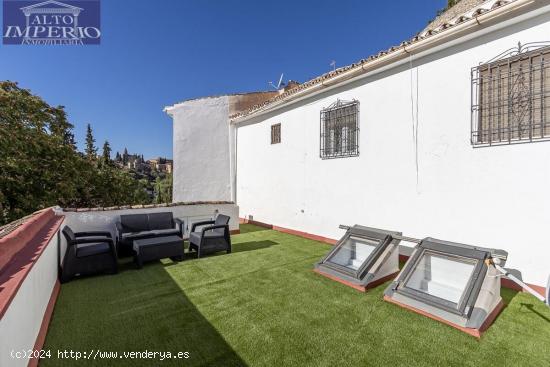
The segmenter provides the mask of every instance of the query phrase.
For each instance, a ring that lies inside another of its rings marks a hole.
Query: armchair
[[[104,272],[113,274],[118,272],[117,256],[116,245],[110,232],[101,231],[81,232],[74,233],[69,226],[65,226],[62,232],[67,241],[67,246],[62,266],[61,278],[61,282],[64,283],[72,279],[76,276],[94,274]]]
[[[231,242],[229,230],[229,223],[230,217],[219,213],[215,221],[206,221],[198,222],[193,224],[189,238],[190,245],[188,250],[192,249],[196,251],[199,258],[206,253],[211,253],[221,251],[231,252]],[[196,231],[196,227],[207,225],[199,231]]]

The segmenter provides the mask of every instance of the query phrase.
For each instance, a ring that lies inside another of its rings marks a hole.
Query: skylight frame
[[[418,245],[418,249],[406,265],[395,282],[394,292],[418,301],[457,315],[467,317],[471,312],[481,289],[488,267],[485,260],[490,257],[490,253],[484,250],[467,248],[456,246],[450,246],[443,243],[425,239]],[[462,293],[461,300],[457,303],[423,292],[414,289],[406,286],[414,270],[419,264],[421,260],[426,254],[432,254],[450,259],[456,258],[458,262],[462,259],[473,261],[476,263],[467,284]]]
[[[359,279],[364,275],[365,271],[367,271],[381,255],[385,251],[386,247],[394,241],[394,238],[389,234],[382,238],[376,238],[376,237],[351,231],[348,231],[344,236],[325,257],[321,262],[321,264],[336,271],[340,272],[351,277]],[[330,261],[342,248],[351,237],[372,241],[377,243],[373,250],[356,271],[354,271],[350,268]]]

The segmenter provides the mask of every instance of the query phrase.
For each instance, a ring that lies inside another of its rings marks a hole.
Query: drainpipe
[[[492,258],[492,262],[493,266],[506,277],[523,288],[525,290],[547,305],[549,305],[549,301],[545,297],[541,295],[522,281],[509,272],[505,269],[500,266],[500,260]],[[550,284],[550,277],[549,282]],[[547,292],[548,294],[548,287]]]
[[[232,125],[240,123],[274,110],[290,102],[296,102],[349,83],[400,65],[408,60],[404,57],[414,53],[425,56],[458,43],[472,39],[478,36],[473,34],[479,26],[526,6],[534,4],[537,0],[518,0],[491,11],[484,13],[453,27],[447,32],[442,32],[401,48],[401,52],[392,52],[365,64],[360,65],[332,78],[298,92],[287,98],[273,103],[265,109],[231,121]],[[518,16],[498,24],[501,28],[510,23],[516,23],[543,13],[548,10],[545,6],[528,13],[528,16]],[[466,33],[459,38],[441,45],[436,44],[461,32]],[[550,4],[549,0],[544,0],[545,4]]]

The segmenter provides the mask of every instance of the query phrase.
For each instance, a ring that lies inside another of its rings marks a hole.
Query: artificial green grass
[[[237,366],[476,366],[550,366],[550,309],[528,294],[503,289],[502,294],[507,306],[480,341],[455,329],[383,301],[384,284],[365,294],[314,273],[312,267],[329,249],[328,245],[294,236],[245,224],[240,235],[233,236],[233,253],[188,260],[178,263],[166,261],[147,264],[139,271],[127,263],[118,275],[92,277],[73,281],[62,286],[50,326],[44,348],[52,350],[52,358],[42,360],[40,366],[73,366],[79,364],[105,366]],[[57,358],[57,350],[97,351],[151,351],[190,352],[187,360],[129,359],[74,360]]]

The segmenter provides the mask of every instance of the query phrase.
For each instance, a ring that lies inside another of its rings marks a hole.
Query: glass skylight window
[[[507,254],[503,251],[472,246],[427,238],[420,242],[398,276],[386,290],[384,299],[388,301],[448,324],[472,335],[479,337],[481,333],[494,319],[503,306],[500,294],[500,279],[498,270],[491,264],[491,259],[496,256],[500,259],[506,259]]]
[[[386,280],[398,272],[398,254],[397,245],[400,241],[395,239],[391,235],[401,235],[398,233],[356,225],[348,229],[346,233],[322,261],[316,264],[315,271],[330,278],[363,291]]]
[[[347,239],[332,255],[327,261],[356,271],[361,267],[379,244],[380,244],[381,240],[373,240],[352,236]]]
[[[405,284],[405,287],[436,297],[447,300],[456,304],[460,303],[472,276],[477,261],[460,258],[455,258],[430,252],[426,252],[420,259],[416,267],[412,272]]]

